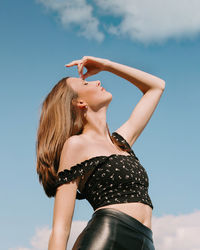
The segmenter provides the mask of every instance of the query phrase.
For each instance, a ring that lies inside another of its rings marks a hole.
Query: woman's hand
[[[77,65],[78,69],[78,72],[81,78],[84,79],[90,76],[98,73],[104,70],[106,70],[107,65],[109,60],[95,57],[89,56],[84,56],[82,59],[73,61],[68,64],[67,64],[64,66],[69,67]],[[84,74],[83,75],[83,70],[84,66],[87,70],[88,71]]]

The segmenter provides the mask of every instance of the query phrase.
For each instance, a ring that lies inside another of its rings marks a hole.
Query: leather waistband
[[[92,218],[99,215],[109,215],[114,217],[119,220],[128,225],[134,230],[136,230],[140,232],[150,239],[153,243],[153,233],[151,229],[146,226],[136,219],[129,215],[116,209],[110,208],[102,208],[93,213]]]

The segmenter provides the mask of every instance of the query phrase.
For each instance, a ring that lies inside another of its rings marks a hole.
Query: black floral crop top
[[[58,173],[58,180],[56,184],[56,188],[61,185],[69,182],[75,179],[79,176],[82,176],[92,170],[92,172],[87,179],[81,192],[77,191],[76,199],[80,200],[85,198],[90,203],[94,210],[100,207],[112,204],[122,203],[139,202],[149,205],[153,209],[152,203],[148,193],[149,182],[147,173],[143,166],[140,163],[134,152],[128,143],[121,135],[116,132],[112,132],[112,137],[113,137],[122,144],[128,149],[129,155],[113,154],[109,156],[99,156],[93,157],[78,164],[72,166],[70,170],[66,169]]]

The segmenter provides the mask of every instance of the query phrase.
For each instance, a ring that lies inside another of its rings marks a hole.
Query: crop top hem
[[[106,206],[117,204],[121,204],[134,203],[140,203],[150,206],[152,209],[153,211],[153,207],[152,203],[151,206],[148,202],[144,201],[146,200],[142,201],[141,198],[131,198],[133,199],[122,202],[112,201],[112,203],[108,204],[110,203],[104,203],[99,206],[93,206],[93,209],[94,211],[99,208]]]

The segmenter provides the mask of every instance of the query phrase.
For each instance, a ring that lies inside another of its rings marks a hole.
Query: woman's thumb
[[[91,75],[92,74],[87,71],[84,75],[83,73],[83,77],[82,75],[83,79],[85,79]]]

